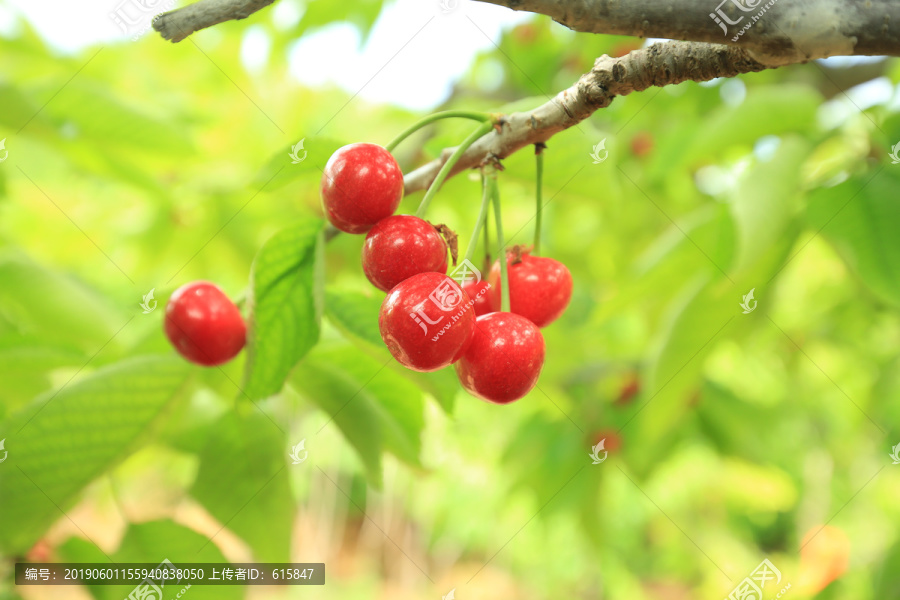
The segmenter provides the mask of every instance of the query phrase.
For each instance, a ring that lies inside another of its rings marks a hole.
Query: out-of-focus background
[[[124,598],[128,587],[15,587],[10,576],[15,561],[304,561],[327,563],[324,587],[191,587],[188,598],[453,598],[717,599],[726,597],[766,558],[781,572],[763,597],[883,600],[900,596],[900,403],[900,245],[899,164],[900,66],[895,59],[835,59],[700,84],[691,82],[625,97],[550,141],[545,155],[542,253],[566,263],[576,282],[568,313],[544,331],[548,358],[536,391],[511,406],[493,406],[462,393],[451,371],[421,377],[389,362],[374,321],[381,298],[360,272],[360,236],[339,235],[324,248],[324,315],[319,343],[298,363],[282,392],[253,405],[241,392],[245,354],[221,369],[191,368],[175,356],[162,333],[162,308],[173,289],[196,278],[217,282],[232,298],[245,297],[253,259],[265,242],[293,220],[319,218],[319,171],[336,148],[356,140],[383,144],[428,111],[450,108],[504,112],[532,109],[571,84],[603,53],[618,56],[644,45],[644,40],[573,33],[547,19],[472,2],[280,1],[246,20],[221,24],[173,45],[147,29],[151,16],[170,7],[111,2],[6,2],[0,6],[0,254],[0,435],[8,455],[0,464],[0,598]],[[506,232],[512,243],[529,243],[533,234],[535,167],[531,150],[507,158],[500,180]],[[455,228],[465,249],[481,199],[478,177],[450,179],[431,205],[428,218]],[[474,125],[454,120],[427,129],[399,146],[396,157],[406,172],[461,141]],[[287,155],[301,139],[306,159],[294,165]],[[590,153],[603,140],[609,157],[597,163]],[[422,192],[405,199],[400,211],[413,213]],[[302,440],[305,459],[294,465],[290,453]],[[602,439],[599,465],[588,455]]]

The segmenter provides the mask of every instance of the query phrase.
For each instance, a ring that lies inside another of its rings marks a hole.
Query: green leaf
[[[56,393],[40,397],[4,424],[1,430],[9,432],[5,445],[10,457],[0,472],[0,547],[6,552],[20,551],[26,548],[72,505],[83,488],[135,450],[166,411],[172,408],[191,371],[184,361],[169,357],[143,357],[121,362],[104,368]]]
[[[847,264],[878,297],[896,307],[900,305],[900,240],[897,236],[896,225],[900,220],[900,207],[895,199],[900,179],[894,172],[886,169],[873,176],[871,173],[852,178],[838,186],[817,190],[810,194],[807,217],[813,229],[818,231],[835,246]]]
[[[7,255],[0,258],[0,310],[7,320],[15,324],[21,334],[32,336],[42,342],[70,349],[77,348],[91,355],[107,344],[116,333],[127,321],[127,317],[119,312],[100,294],[78,281],[47,269],[25,257],[16,255]]]
[[[267,417],[255,411],[246,416],[240,416],[232,412],[223,417],[211,431],[209,440],[201,452],[199,472],[190,493],[225,526],[247,542],[253,550],[255,559],[270,562],[288,561],[294,508],[286,467],[287,449],[283,435]]]
[[[776,135],[788,132],[807,132],[814,128],[817,110],[822,100],[821,94],[806,85],[781,83],[777,85],[749,88],[743,102],[736,106],[722,106],[704,118],[699,128],[685,141],[685,137],[670,139],[668,148],[660,148],[659,160],[671,159],[668,166],[670,173],[684,166],[719,160],[726,149],[737,144],[751,145],[764,135]]]
[[[261,248],[251,269],[249,306],[251,311],[244,387],[244,392],[252,401],[279,393],[292,369],[318,341],[322,308],[323,282],[323,250],[322,221],[309,219],[301,222],[276,234]]]
[[[298,391],[329,414],[359,455],[373,484],[380,487],[381,479],[381,452],[383,448],[411,465],[420,466],[421,432],[424,427],[424,398],[418,386],[387,368],[387,362],[377,360],[350,345],[324,349],[316,349],[296,370],[293,381]]]
[[[190,153],[192,148],[191,140],[186,134],[187,129],[175,126],[171,119],[158,118],[130,105],[110,92],[108,86],[75,79],[61,90],[56,83],[40,94],[47,97],[53,96],[53,101],[46,104],[42,115],[57,123],[71,126],[76,134],[90,140],[117,147],[158,152],[170,155],[185,155]]]
[[[298,34],[309,29],[326,25],[339,21],[352,23],[359,28],[363,38],[360,42],[364,43],[373,25],[381,12],[382,0],[361,0],[345,5],[340,12],[334,10],[334,5],[324,0],[312,0],[305,5],[305,12],[298,26]]]
[[[786,229],[797,211],[800,195],[798,191],[802,166],[810,151],[810,144],[798,136],[790,136],[782,141],[772,159],[766,162],[758,162],[744,172],[736,186],[734,196],[730,205],[738,233],[738,246],[735,270],[743,270],[753,263],[760,255],[782,239]]]
[[[347,337],[352,341],[359,341],[379,349],[386,349],[380,333],[378,322],[383,297],[374,297],[357,292],[345,291],[338,292],[326,291],[325,312],[331,322]]]
[[[223,564],[229,561],[208,537],[170,520],[160,520],[145,523],[131,524],[114,558],[118,562],[139,562],[162,563],[165,559],[177,567],[185,563],[198,562]],[[238,600],[244,596],[241,586],[215,586],[193,585],[182,595],[185,585],[175,581],[164,584],[162,600],[175,600],[178,596],[214,600]],[[109,600],[119,600],[124,595],[110,595]],[[129,593],[133,586],[128,586],[125,592]],[[111,590],[117,586],[109,586]]]
[[[302,177],[312,175],[318,177],[332,154],[347,143],[331,138],[314,136],[302,138],[291,144],[286,145],[274,154],[270,158],[257,174],[253,185],[259,187],[265,185],[265,190],[272,191],[278,189]],[[291,155],[293,147],[302,141],[303,150],[298,149],[295,154],[300,161],[295,163]]]

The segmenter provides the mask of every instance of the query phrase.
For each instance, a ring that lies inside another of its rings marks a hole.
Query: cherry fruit
[[[433,272],[418,274],[406,279],[390,290],[382,305],[379,320],[379,326],[382,338],[394,358],[409,369],[424,372],[438,370],[459,360],[471,341],[475,327],[475,314],[469,297],[453,280],[442,273]]]
[[[189,361],[206,366],[213,366],[225,363],[235,357],[245,345],[246,331],[245,323],[237,307],[218,286],[206,281],[197,281],[181,286],[170,296],[165,313],[165,334],[178,352]]]
[[[378,222],[367,234],[362,251],[362,265],[366,276],[373,285],[383,291],[389,291],[398,284],[412,276],[420,273],[431,272],[445,273],[448,265],[448,245],[433,225],[417,217],[410,215],[393,215]]]
[[[524,316],[539,327],[545,327],[558,318],[565,310],[571,298],[573,282],[569,270],[560,262],[550,258],[532,256],[525,251],[518,257],[516,252],[508,252],[507,259],[509,285],[510,309],[513,313]],[[494,289],[491,295],[492,308],[496,311],[500,310],[502,288],[500,263],[498,259],[493,266],[488,280]]]
[[[469,296],[474,302],[474,308],[476,317],[484,315],[494,311],[491,302],[491,295],[494,289],[486,279],[479,281],[473,281],[465,285],[463,288]]]
[[[354,143],[338,149],[330,158],[325,167],[320,187],[324,210],[329,221],[339,230],[349,233],[364,233],[381,220],[393,214],[397,208],[403,195],[403,175],[393,156],[384,147],[368,143]]]
[[[460,361],[456,363],[455,370],[462,385],[472,395],[493,403],[506,404],[522,398],[535,386],[543,365],[545,356],[545,345],[543,337],[537,326],[523,316],[506,312],[494,312],[477,318],[472,342]]]

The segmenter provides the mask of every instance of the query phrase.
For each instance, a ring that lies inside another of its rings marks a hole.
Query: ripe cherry
[[[637,372],[628,375],[628,377],[620,389],[619,395],[615,402],[618,405],[626,405],[632,402],[635,397],[641,392],[641,381]]]
[[[244,346],[246,335],[246,326],[238,309],[218,286],[206,281],[197,281],[181,286],[171,296],[166,307],[165,320],[165,334],[178,352],[189,361],[206,366],[214,366],[227,362],[236,356]]]
[[[522,398],[535,386],[544,362],[545,344],[539,329],[529,320],[519,315],[506,312],[495,312],[478,317],[472,341],[462,358],[455,366],[456,373],[464,388],[476,397],[498,404],[506,404]]]
[[[612,429],[602,429],[593,433],[590,437],[590,443],[592,447],[603,441],[604,443],[604,449],[611,453],[617,452],[622,446],[622,438],[616,430]]]
[[[494,311],[491,304],[491,296],[493,289],[488,280],[474,281],[465,285],[463,288],[474,303],[474,308],[476,317],[484,315]]]
[[[558,318],[565,310],[571,298],[573,281],[569,270],[560,262],[550,258],[530,256],[526,251],[521,253],[520,259],[516,256],[521,252],[510,252],[507,256],[508,274],[510,290],[510,311],[526,317],[539,327],[545,327]],[[492,310],[500,310],[502,284],[499,259],[493,266],[488,280],[494,289],[491,295]]]
[[[397,208],[403,195],[403,175],[392,155],[384,148],[375,144],[355,143],[339,148],[330,158],[325,167],[320,187],[324,210],[328,219],[336,228],[348,233],[364,233],[379,221],[393,214]]]
[[[379,326],[382,338],[393,356],[407,368],[421,372],[438,370],[459,360],[471,341],[475,325],[475,315],[468,295],[451,279],[443,273],[419,273],[393,287],[383,302],[379,318]]]
[[[381,220],[368,232],[362,251],[362,264],[364,272],[371,283],[383,291],[388,291],[401,282],[414,275],[427,272],[446,273],[448,246],[444,239],[433,225],[417,217],[410,215],[394,215]]]
[[[631,151],[636,157],[641,158],[649,154],[653,150],[654,144],[653,136],[648,132],[644,131],[640,131],[631,139]]]

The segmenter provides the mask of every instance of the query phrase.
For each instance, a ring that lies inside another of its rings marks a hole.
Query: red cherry
[[[473,281],[465,285],[463,288],[469,296],[475,302],[474,307],[476,317],[484,315],[494,311],[491,305],[491,296],[493,288],[487,280],[475,281]]]
[[[166,307],[165,324],[165,334],[178,352],[189,361],[206,366],[214,366],[227,362],[239,353],[245,344],[246,328],[244,321],[238,309],[218,286],[206,281],[198,281],[183,285],[172,294]]]
[[[653,136],[648,132],[644,131],[640,131],[631,139],[631,150],[634,155],[640,158],[646,156],[653,150],[654,144]]]
[[[515,262],[515,253],[508,253],[507,259],[510,294],[510,311],[526,317],[539,327],[545,327],[558,318],[565,310],[571,298],[573,281],[569,270],[560,262],[550,258],[535,257],[523,252],[519,262]],[[498,259],[493,266],[488,280],[494,289],[490,296],[493,310],[500,310],[502,289],[500,264]]]
[[[524,396],[535,386],[544,362],[545,352],[544,339],[538,328],[529,320],[519,315],[505,312],[494,312],[477,318],[475,331],[471,344],[455,367],[459,379],[465,389],[475,396],[497,404],[510,403]]]
[[[435,371],[458,361],[471,341],[475,325],[475,316],[469,296],[452,279],[441,273],[420,273],[403,281],[393,288],[383,302],[379,318],[379,326],[382,338],[393,356],[407,368],[417,371]]]
[[[388,291],[404,280],[419,273],[430,272],[445,273],[448,265],[447,258],[448,248],[447,244],[436,228],[420,218],[410,215],[394,215],[380,221],[368,232],[362,251],[362,264],[364,272],[371,283],[383,291]]]
[[[614,453],[622,447],[622,438],[616,430],[612,429],[601,429],[591,435],[591,447],[604,440],[604,449],[612,453]]]
[[[641,392],[641,381],[637,373],[631,373],[623,385],[620,391],[619,396],[615,402],[618,405],[625,405],[631,403],[636,396]]]
[[[403,195],[403,175],[392,155],[381,146],[367,143],[355,143],[340,148],[331,156],[325,167],[321,181],[320,190],[326,216],[335,227],[347,233],[364,233],[379,221],[393,214],[397,208]]]

